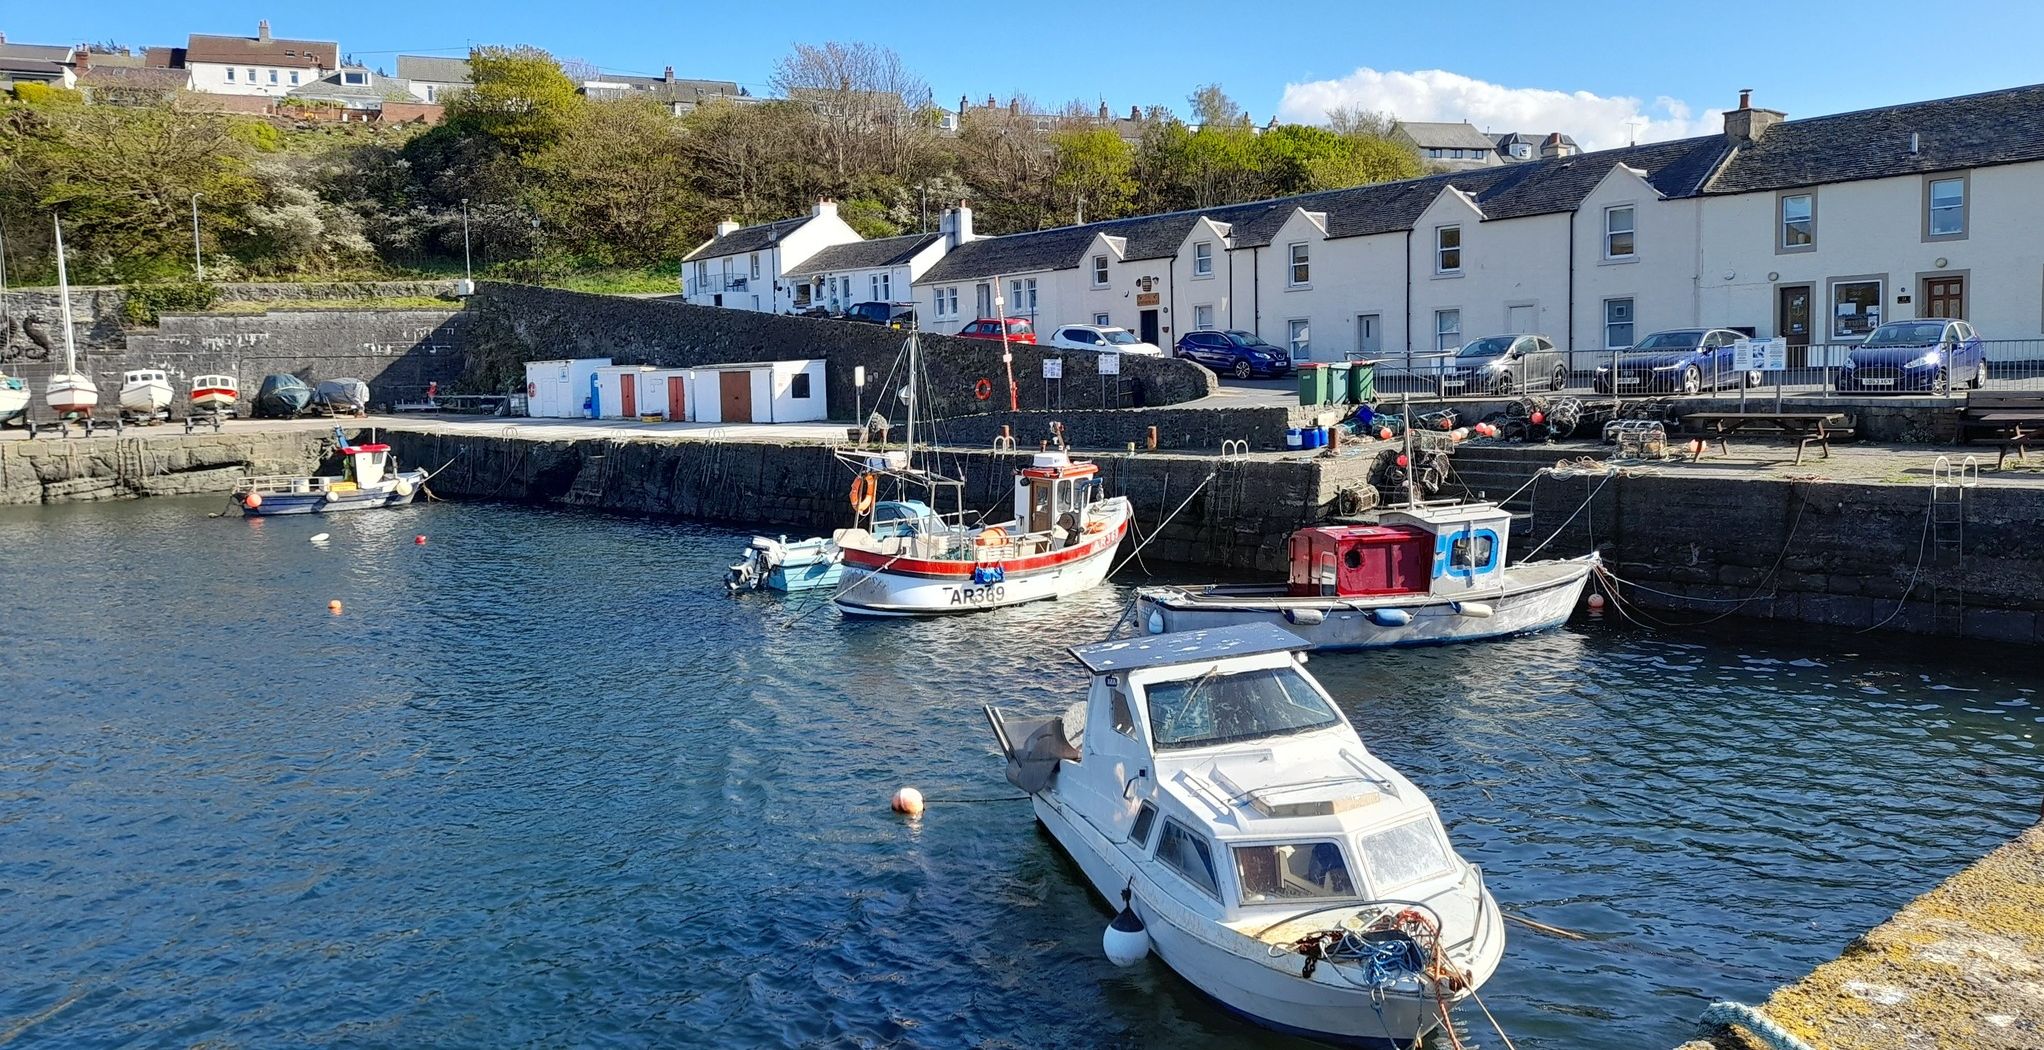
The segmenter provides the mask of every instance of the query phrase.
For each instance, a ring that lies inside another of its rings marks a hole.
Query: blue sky
[[[1869,0],[1848,5],[1579,3],[1564,9],[1537,2],[1384,3],[1352,2],[1122,4],[1060,0],[981,5],[953,3],[652,3],[635,0],[590,4],[505,0],[490,3],[363,0],[342,4],[89,0],[83,4],[8,3],[0,29],[16,42],[116,41],[133,44],[180,43],[190,31],[253,35],[257,19],[269,17],[276,35],[334,40],[369,64],[386,64],[396,52],[457,54],[471,43],[529,43],[615,71],[729,79],[763,93],[774,63],[794,42],[864,40],[893,47],[931,86],[940,104],[1019,92],[1054,106],[1075,98],[1116,108],[1162,103],[1183,112],[1185,96],[1197,85],[1217,80],[1256,118],[1314,119],[1331,103],[1356,102],[1413,119],[1468,119],[1490,130],[1565,131],[1595,147],[1710,130],[1741,87],[1756,88],[1756,103],[1806,116],[2044,81],[2036,42],[2044,37],[2044,4],[2019,0],[1935,5]]]

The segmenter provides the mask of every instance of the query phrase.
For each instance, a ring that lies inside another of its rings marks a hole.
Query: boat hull
[[[768,574],[767,585],[770,589],[787,592],[795,592],[836,587],[842,578],[842,565],[835,561],[819,561],[810,564],[798,565],[785,564],[774,569]]]
[[[845,615],[864,617],[905,617],[947,615],[976,612],[1067,596],[1100,586],[1112,567],[1112,559],[1128,529],[1129,509],[1124,500],[1112,508],[1103,527],[1080,544],[1050,554],[999,561],[977,562],[894,559],[864,551],[846,551],[845,577],[851,581],[834,600]],[[975,570],[1000,568],[1000,579],[975,578]]]
[[[1125,860],[1099,832],[1059,801],[1055,788],[1033,795],[1036,815],[1064,851],[1083,871],[1096,894],[1114,906],[1124,886],[1134,887],[1133,907],[1144,921],[1155,954],[1176,973],[1227,1010],[1264,1027],[1340,1045],[1378,1050],[1410,1050],[1441,1023],[1439,1009],[1431,998],[1389,991],[1375,1004],[1368,989],[1300,978],[1296,963],[1280,969],[1259,946],[1254,952],[1264,960],[1225,950],[1195,932],[1194,923],[1181,923],[1155,902],[1169,898],[1162,892],[1145,892],[1151,885],[1145,872]]]
[[[1320,650],[1352,650],[1448,644],[1498,638],[1544,630],[1565,623],[1576,606],[1598,560],[1594,555],[1583,558],[1516,566],[1504,571],[1504,587],[1459,598],[1429,595],[1403,595],[1363,598],[1290,597],[1281,588],[1213,587],[1192,591],[1170,588],[1148,589],[1138,595],[1140,616],[1154,634],[1250,623],[1273,623],[1299,636]],[[1394,610],[1407,616],[1407,623],[1395,623],[1396,616],[1375,617],[1371,614]]]
[[[190,400],[191,409],[196,412],[223,412],[232,410],[238,399],[237,391],[229,389],[203,389],[193,391]]]
[[[166,411],[173,398],[173,392],[168,383],[143,383],[123,387],[119,394],[119,403],[123,412],[132,415],[151,416]]]
[[[98,403],[99,393],[96,385],[90,377],[74,373],[59,373],[50,377],[45,388],[45,401],[51,410],[61,416],[74,414],[87,416]]]
[[[25,383],[0,376],[0,420],[9,419],[25,411],[30,400],[30,392]]]
[[[426,478],[423,469],[398,475],[389,486],[343,492],[308,491],[304,492],[264,492],[256,506],[249,506],[238,492],[235,497],[247,518],[304,514],[329,514],[348,511],[394,508],[408,505],[414,501]],[[409,483],[401,487],[395,483],[401,480]]]

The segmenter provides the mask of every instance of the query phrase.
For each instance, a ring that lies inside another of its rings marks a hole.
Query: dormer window
[[[367,85],[368,75],[364,72],[343,72],[342,77],[343,83],[349,85]]]
[[[1531,155],[1531,147],[1523,143],[1515,143],[1511,148],[1511,155],[1517,159],[1528,159]]]

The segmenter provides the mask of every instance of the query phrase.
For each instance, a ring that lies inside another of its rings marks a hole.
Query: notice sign
[[[1159,306],[1161,301],[1161,293],[1151,292],[1139,292],[1136,297],[1136,305],[1140,308],[1151,308]]]
[[[1786,369],[1787,346],[1784,338],[1777,337],[1772,339],[1742,339],[1733,342],[1733,370],[1738,371],[1781,371]]]
[[[1103,376],[1120,374],[1119,362],[1121,354],[1115,353],[1101,353],[1098,358],[1098,373]]]
[[[1062,359],[1047,358],[1042,361],[1042,374],[1044,379],[1062,379]]]

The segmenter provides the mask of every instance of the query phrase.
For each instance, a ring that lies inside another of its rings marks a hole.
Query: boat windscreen
[[[1152,738],[1157,748],[1167,750],[1207,746],[1322,729],[1339,723],[1339,717],[1298,669],[1288,666],[1222,674],[1212,673],[1193,679],[1147,683],[1145,687]]]

